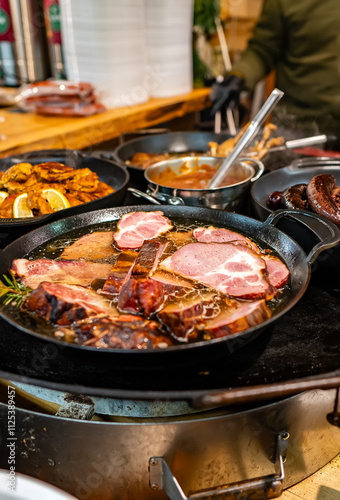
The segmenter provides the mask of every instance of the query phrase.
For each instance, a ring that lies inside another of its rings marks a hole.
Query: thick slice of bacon
[[[224,294],[239,298],[250,299],[257,299],[264,298],[268,300],[274,296],[275,290],[266,278],[267,272],[265,261],[247,245],[242,242],[231,242],[227,243],[192,243],[184,246],[178,250],[171,256],[161,262],[160,267],[165,270],[202,283]]]
[[[132,212],[123,215],[117,225],[117,230],[113,236],[116,246],[121,249],[135,249],[140,248],[145,240],[149,240],[157,237],[169,231],[173,226],[168,218],[164,216],[163,211],[141,212]]]
[[[198,228],[194,229],[193,234],[194,238],[199,242],[204,243],[221,243],[233,241],[242,241],[247,243],[255,252],[260,253],[260,249],[258,247],[255,243],[245,236],[239,233],[230,230],[225,228],[216,228],[213,226],[206,228]]]
[[[148,277],[152,275],[156,268],[163,253],[168,246],[168,242],[154,241],[145,241],[142,246],[140,250],[131,274],[133,278],[139,279],[143,279]]]
[[[130,315],[111,316],[105,315],[96,315],[80,321],[73,325],[71,329],[60,328],[57,332],[57,336],[61,337],[65,335],[70,336],[75,335],[79,344],[101,348],[126,349],[134,349],[141,350],[159,348],[165,348],[173,344],[170,338],[163,334],[161,325],[154,321],[148,320],[144,318]]]
[[[76,285],[64,285],[48,282],[43,282],[28,296],[23,305],[23,309],[35,313],[47,321],[55,324],[64,325],[69,325],[76,321],[92,315],[100,313],[113,314],[115,310],[111,308],[109,302],[92,290]]]
[[[278,257],[267,254],[263,254],[262,257],[266,263],[268,274],[268,279],[271,284],[278,289],[282,288],[287,282],[290,276],[290,272],[286,265]]]
[[[156,313],[164,304],[167,297],[166,290],[160,282],[147,278],[141,279],[130,279],[124,284],[120,292],[118,302],[118,308],[120,312],[140,314],[144,316],[148,317]]]
[[[81,237],[71,245],[65,248],[60,257],[61,259],[76,260],[81,259],[89,261],[108,260],[116,256],[118,252],[113,245],[113,231],[101,232],[97,231],[92,233],[87,234]]]
[[[158,311],[163,305],[166,299],[165,289],[160,282],[149,278],[156,268],[160,258],[168,243],[153,241],[144,241],[132,270],[130,279],[126,281],[120,290],[118,304],[118,309],[123,312],[141,314],[148,317]]]
[[[240,332],[257,325],[265,321],[271,317],[271,312],[264,299],[259,301],[243,302],[237,302],[231,307],[225,308],[219,315],[212,319],[205,322],[204,328],[204,332],[208,334],[213,338],[218,338]]]
[[[114,265],[111,269],[108,277],[101,291],[102,294],[112,296],[119,294],[120,291],[125,282],[129,280],[131,275],[132,269],[135,263],[138,253],[130,250],[126,250],[121,252],[116,261]]]
[[[96,279],[106,279],[111,268],[111,264],[105,263],[97,263],[77,260],[75,261],[60,261],[47,259],[46,258],[33,260],[23,259],[15,259],[12,264],[12,268],[16,276],[20,277],[23,284],[33,289],[37,288],[41,282],[46,281],[63,284],[88,286]]]

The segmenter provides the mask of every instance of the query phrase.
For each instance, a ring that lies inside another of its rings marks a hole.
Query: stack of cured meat
[[[48,80],[42,82],[26,85],[21,87],[15,97],[15,101],[18,107],[27,111],[33,111],[37,113],[42,114],[65,116],[88,116],[105,111],[105,107],[98,101],[93,84],[82,82],[74,82],[63,80]]]

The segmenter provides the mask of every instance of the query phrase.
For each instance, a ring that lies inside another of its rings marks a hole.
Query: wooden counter
[[[55,148],[63,148],[82,149],[117,137],[122,133],[131,132],[137,129],[150,127],[185,115],[185,114],[201,110],[209,105],[209,88],[196,89],[188,94],[167,98],[151,99],[145,103],[128,107],[111,109],[105,112],[89,117],[82,118],[76,117],[63,117],[38,115],[34,113],[23,113],[14,108],[3,108],[0,112],[0,157],[21,153],[32,150]]]

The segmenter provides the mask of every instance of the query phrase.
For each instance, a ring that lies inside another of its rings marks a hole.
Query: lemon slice
[[[51,206],[53,210],[57,210],[56,211],[71,207],[70,206],[70,204],[66,197],[59,191],[55,189],[50,188],[42,191],[42,194]]]
[[[14,218],[34,217],[33,216],[33,214],[27,203],[27,193],[22,193],[15,198],[13,206],[13,214]]]
[[[0,205],[8,195],[8,193],[4,191],[0,191]]]

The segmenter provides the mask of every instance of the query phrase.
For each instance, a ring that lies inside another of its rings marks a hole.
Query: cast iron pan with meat
[[[37,339],[46,345],[46,352],[52,352],[66,360],[70,360],[68,376],[69,381],[81,379],[81,373],[93,373],[93,384],[103,386],[106,382],[102,372],[110,374],[111,383],[115,373],[126,374],[126,379],[131,382],[131,377],[157,377],[157,383],[162,383],[163,377],[175,369],[177,374],[203,362],[216,359],[227,364],[237,349],[247,349],[247,345],[250,341],[255,354],[256,348],[262,346],[262,333],[296,304],[304,294],[309,284],[312,263],[320,252],[337,244],[340,240],[340,230],[333,224],[320,217],[304,212],[305,222],[311,226],[313,231],[319,233],[321,241],[308,256],[296,242],[274,226],[282,218],[295,217],[296,211],[280,211],[263,222],[237,214],[204,208],[162,206],[157,207],[171,220],[185,218],[188,224],[207,226],[225,227],[243,234],[256,241],[263,247],[273,249],[285,263],[290,272],[289,291],[284,302],[271,318],[262,323],[231,336],[172,346],[166,349],[139,350],[127,349],[102,349],[63,342],[54,337],[45,337],[39,330],[38,324],[30,325],[22,321],[13,307],[2,307],[0,315],[26,342],[29,337]],[[125,214],[136,211],[153,212],[154,206],[129,206],[95,211],[81,214],[57,221],[39,228],[20,238],[1,251],[0,274],[6,274],[14,259],[23,258],[39,246],[45,244],[56,237],[75,230],[83,234],[84,229],[95,225],[118,220]],[[20,346],[17,339],[13,349],[17,350]],[[7,342],[12,343],[10,334]],[[124,376],[120,383],[124,384]],[[5,330],[1,335],[7,335]]]

